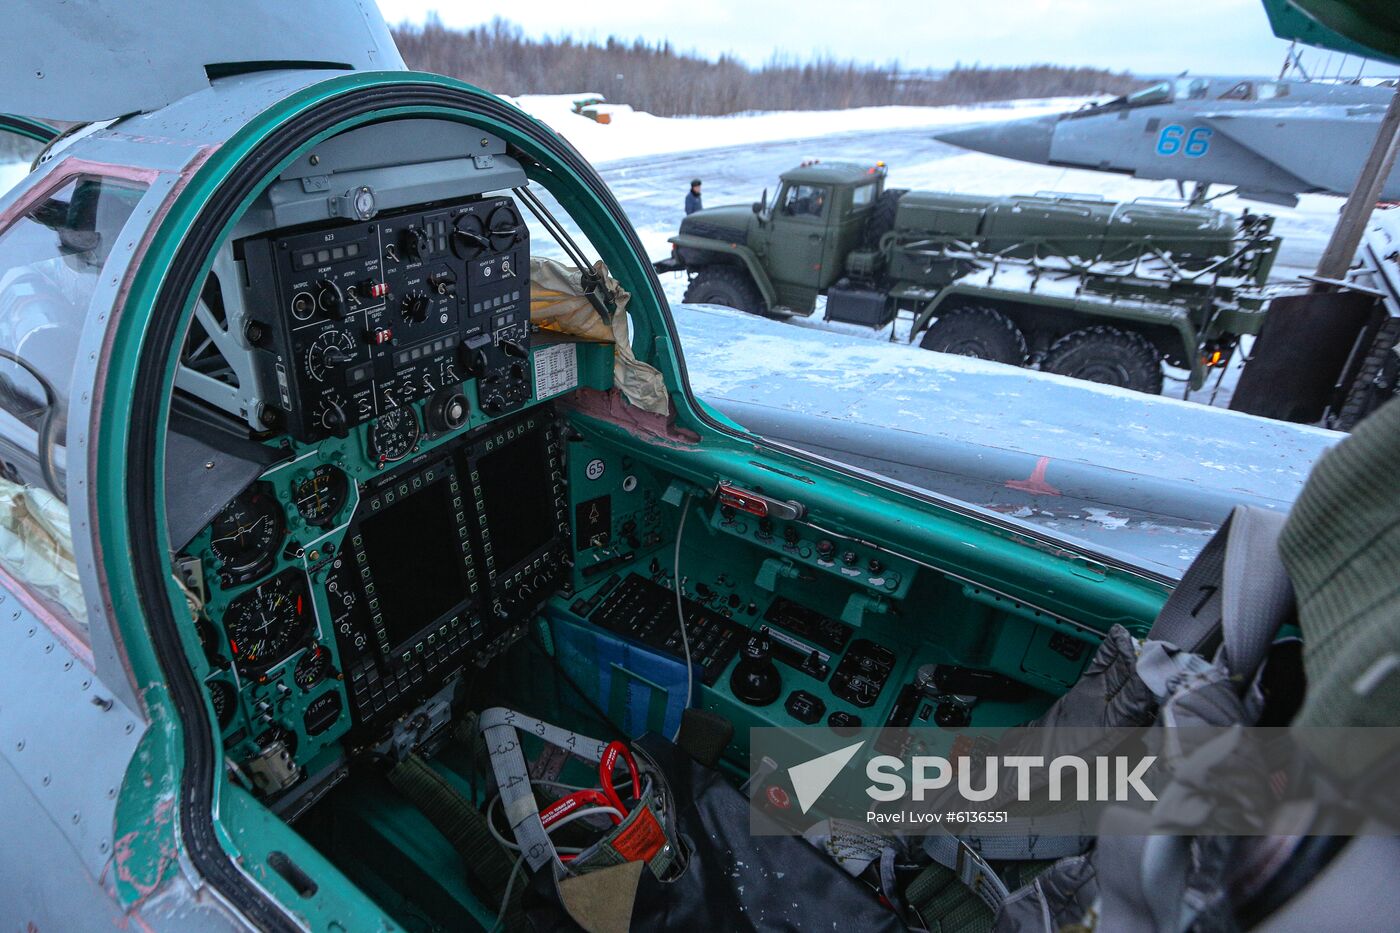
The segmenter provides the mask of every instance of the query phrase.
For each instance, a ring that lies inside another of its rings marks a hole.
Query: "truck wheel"
[[[749,313],[763,313],[765,309],[763,300],[757,288],[748,274],[736,268],[724,266],[708,266],[699,271],[689,284],[683,298],[686,303],[713,304],[726,306]]]
[[[1339,410],[1328,426],[1338,430],[1350,432],[1365,417],[1390,398],[1396,391],[1396,348],[1400,343],[1400,319],[1392,318],[1384,323],[1374,339],[1359,371],[1354,379]]]
[[[881,193],[876,201],[871,213],[867,219],[863,231],[861,244],[863,249],[876,249],[883,235],[894,228],[899,199],[906,193],[908,189],[888,189]]]
[[[1069,333],[1052,345],[1042,364],[1042,370],[1102,384],[1118,386],[1150,394],[1161,394],[1163,383],[1160,356],[1155,346],[1139,333],[1106,326],[1095,326]]]
[[[1025,363],[1028,353],[1027,343],[1020,329],[1006,316],[991,308],[981,307],[966,307],[941,315],[925,333],[921,341],[922,348],[947,353],[1021,366]]]

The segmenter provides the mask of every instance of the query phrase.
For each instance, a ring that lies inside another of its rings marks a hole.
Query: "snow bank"
[[[1068,98],[998,102],[970,106],[942,107],[889,106],[830,111],[791,111],[748,113],[717,117],[660,117],[623,106],[624,101],[607,106],[613,122],[605,125],[573,112],[573,102],[586,95],[577,93],[557,95],[525,95],[512,99],[522,109],[564,136],[591,162],[599,164],[641,156],[690,151],[747,144],[818,137],[839,133],[949,126],[1058,113],[1081,105],[1082,98]]]

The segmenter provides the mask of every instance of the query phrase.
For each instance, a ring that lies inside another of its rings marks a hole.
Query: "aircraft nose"
[[[1045,164],[1049,162],[1054,130],[1058,117],[1052,115],[1008,121],[947,132],[934,137],[940,141],[964,148],[1028,162]]]

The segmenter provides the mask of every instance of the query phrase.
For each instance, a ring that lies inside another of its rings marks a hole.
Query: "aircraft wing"
[[[1225,110],[1200,114],[1199,118],[1218,132],[1308,184],[1317,191],[1345,195],[1351,191],[1365,155],[1371,150],[1385,108],[1380,105],[1306,105],[1302,106]],[[1400,198],[1400,171],[1393,173],[1384,191],[1385,198]]]
[[[679,305],[674,308],[692,386],[701,400],[757,433],[910,486],[940,494],[1049,534],[1076,539],[1096,550],[1177,578],[1235,503],[1285,510],[1297,495],[1314,460],[1345,435],[1332,432],[896,344],[768,320],[712,306]]]

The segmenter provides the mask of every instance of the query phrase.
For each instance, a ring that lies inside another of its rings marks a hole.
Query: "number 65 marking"
[[[1199,158],[1207,154],[1214,131],[1211,127],[1199,126],[1195,127],[1188,132],[1185,127],[1179,124],[1169,124],[1162,129],[1157,142],[1156,150],[1159,155],[1170,157],[1183,152],[1188,158]]]

